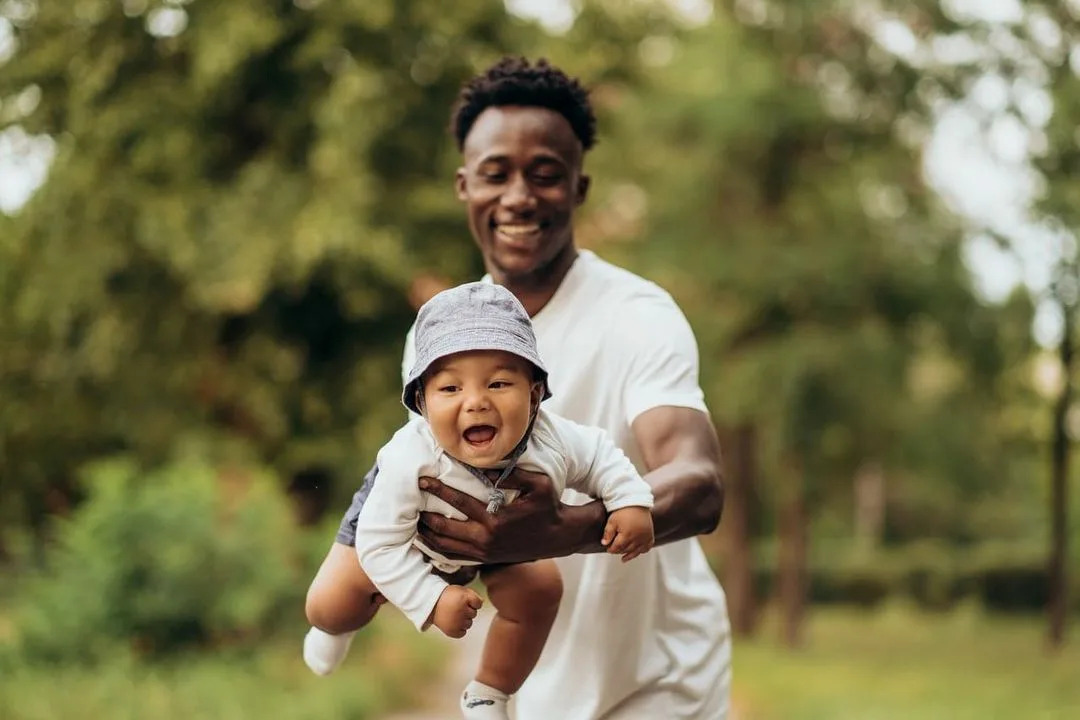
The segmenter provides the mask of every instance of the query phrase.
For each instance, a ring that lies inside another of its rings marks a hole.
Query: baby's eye
[[[500,389],[511,386],[512,383],[508,381],[494,381],[489,384],[490,389]]]
[[[438,388],[439,391],[445,393],[452,393],[458,391],[459,387],[455,385],[446,385]]]

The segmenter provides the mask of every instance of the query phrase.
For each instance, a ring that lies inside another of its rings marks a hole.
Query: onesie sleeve
[[[378,477],[359,515],[356,536],[356,550],[362,568],[388,601],[400,609],[419,630],[424,630],[439,597],[447,585],[445,581],[430,572],[431,566],[413,543],[422,499],[416,480],[423,475],[434,475],[435,458],[432,445],[417,422],[413,422],[400,429],[378,454]]]
[[[567,460],[567,487],[600,499],[609,513],[629,506],[653,507],[653,496],[651,488],[644,480],[624,452],[615,445],[608,433],[601,428],[581,425],[559,416],[549,415],[552,425]]]

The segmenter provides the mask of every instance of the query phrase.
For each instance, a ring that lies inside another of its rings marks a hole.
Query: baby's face
[[[447,356],[434,363],[425,374],[424,389],[425,416],[439,445],[454,458],[478,467],[491,467],[507,456],[522,438],[528,426],[533,398],[540,400],[540,385],[533,380],[531,364],[514,355],[500,351],[470,351]]]

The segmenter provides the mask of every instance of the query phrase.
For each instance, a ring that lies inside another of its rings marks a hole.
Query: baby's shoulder
[[[572,454],[583,445],[589,445],[594,441],[596,434],[603,432],[597,428],[580,424],[562,416],[541,408],[535,421],[533,435],[539,445],[564,455]]]
[[[398,465],[405,464],[430,471],[438,470],[443,452],[436,442],[426,421],[420,418],[413,418],[396,432],[378,453],[380,469],[385,465]]]

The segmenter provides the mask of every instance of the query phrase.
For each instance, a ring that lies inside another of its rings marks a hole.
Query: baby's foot
[[[468,685],[463,693],[460,706],[465,720],[509,720],[507,709],[508,695],[496,689],[473,680]]]
[[[317,675],[324,676],[329,674],[338,667],[347,655],[355,632],[346,633],[335,635],[327,633],[313,626],[305,636],[303,650],[303,658],[308,667]]]

